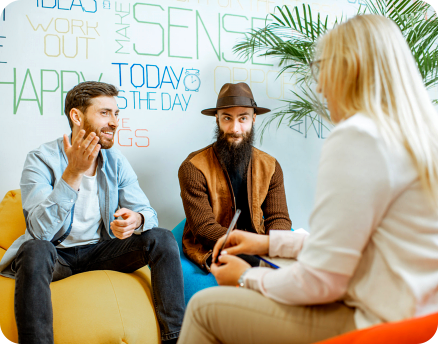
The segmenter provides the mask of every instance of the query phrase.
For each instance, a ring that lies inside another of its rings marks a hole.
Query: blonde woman
[[[179,343],[311,343],[359,328],[438,312],[438,116],[431,103],[409,49],[397,26],[387,18],[374,15],[356,16],[328,32],[318,43],[315,64],[319,66],[318,89],[326,98],[332,119],[337,125],[325,142],[321,156],[314,209],[310,219],[310,236],[306,231],[288,232],[271,230],[269,236],[263,237],[239,231],[232,232],[227,244],[228,248],[219,257],[220,265],[213,265],[211,269],[220,284],[240,287],[218,287],[205,290],[195,295],[190,302],[184,321]],[[288,267],[275,270],[263,267],[253,268],[234,255],[242,253],[298,258],[297,262]],[[214,256],[218,254],[223,238],[215,246]]]

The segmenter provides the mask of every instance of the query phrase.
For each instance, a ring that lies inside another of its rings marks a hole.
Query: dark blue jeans
[[[78,273],[95,270],[112,270],[127,273],[132,272],[148,264],[151,269],[151,275],[154,305],[160,328],[162,341],[178,338],[185,310],[182,271],[177,243],[170,231],[162,228],[154,228],[139,235],[133,235],[125,240],[115,239],[100,242],[96,244],[57,249],[52,243],[42,240],[31,240],[26,242],[20,247],[12,267],[15,272],[15,314],[20,344],[50,344],[54,343],[53,332],[53,317],[51,300],[50,283]]]

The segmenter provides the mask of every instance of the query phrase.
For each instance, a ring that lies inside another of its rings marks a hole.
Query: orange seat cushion
[[[438,312],[424,317],[415,318],[393,323],[388,323],[379,325],[361,330],[352,331],[343,335],[319,342],[318,344],[389,344],[395,343],[400,344],[417,344],[424,343],[431,339],[437,331],[438,325]],[[438,334],[436,336],[438,339]]]

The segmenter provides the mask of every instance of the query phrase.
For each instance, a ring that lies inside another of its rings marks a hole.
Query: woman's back
[[[432,206],[420,183],[418,173],[406,148],[401,144],[385,140],[373,120],[363,114],[356,114],[338,125],[327,140],[322,153],[318,182],[315,210],[310,221],[312,234],[299,259],[311,266],[352,276],[345,300],[348,305],[357,307],[355,318],[357,327],[364,327],[384,321],[394,321],[438,311],[438,208]],[[314,265],[313,261],[321,252],[307,252],[306,247],[316,240],[329,244],[321,250],[338,255],[338,260],[332,258]]]

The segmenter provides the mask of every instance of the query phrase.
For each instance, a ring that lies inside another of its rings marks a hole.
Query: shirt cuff
[[[150,215],[150,212],[146,211],[144,212],[139,212],[140,215],[143,216],[143,224],[141,225],[136,229],[134,231],[135,234],[140,234],[145,231],[149,230],[155,227],[158,227],[158,222],[156,219],[156,217],[152,217],[147,220]]]
[[[293,231],[275,230],[271,230],[269,233],[269,257],[296,258],[300,252],[303,246],[304,240],[310,235],[307,231],[301,228]]]
[[[143,232],[144,224],[144,216],[141,212],[137,213],[141,215],[142,221],[141,225],[134,230],[134,234],[141,234]]]
[[[245,274],[244,279],[244,287],[250,289],[263,293],[263,277],[268,273],[274,271],[270,268],[260,267],[255,267],[257,268],[252,268]]]
[[[58,182],[53,189],[53,190],[48,198],[48,200],[54,204],[56,204],[60,207],[67,212],[71,210],[76,201],[78,197],[79,192],[75,190],[66,182],[61,178],[60,178]]]

